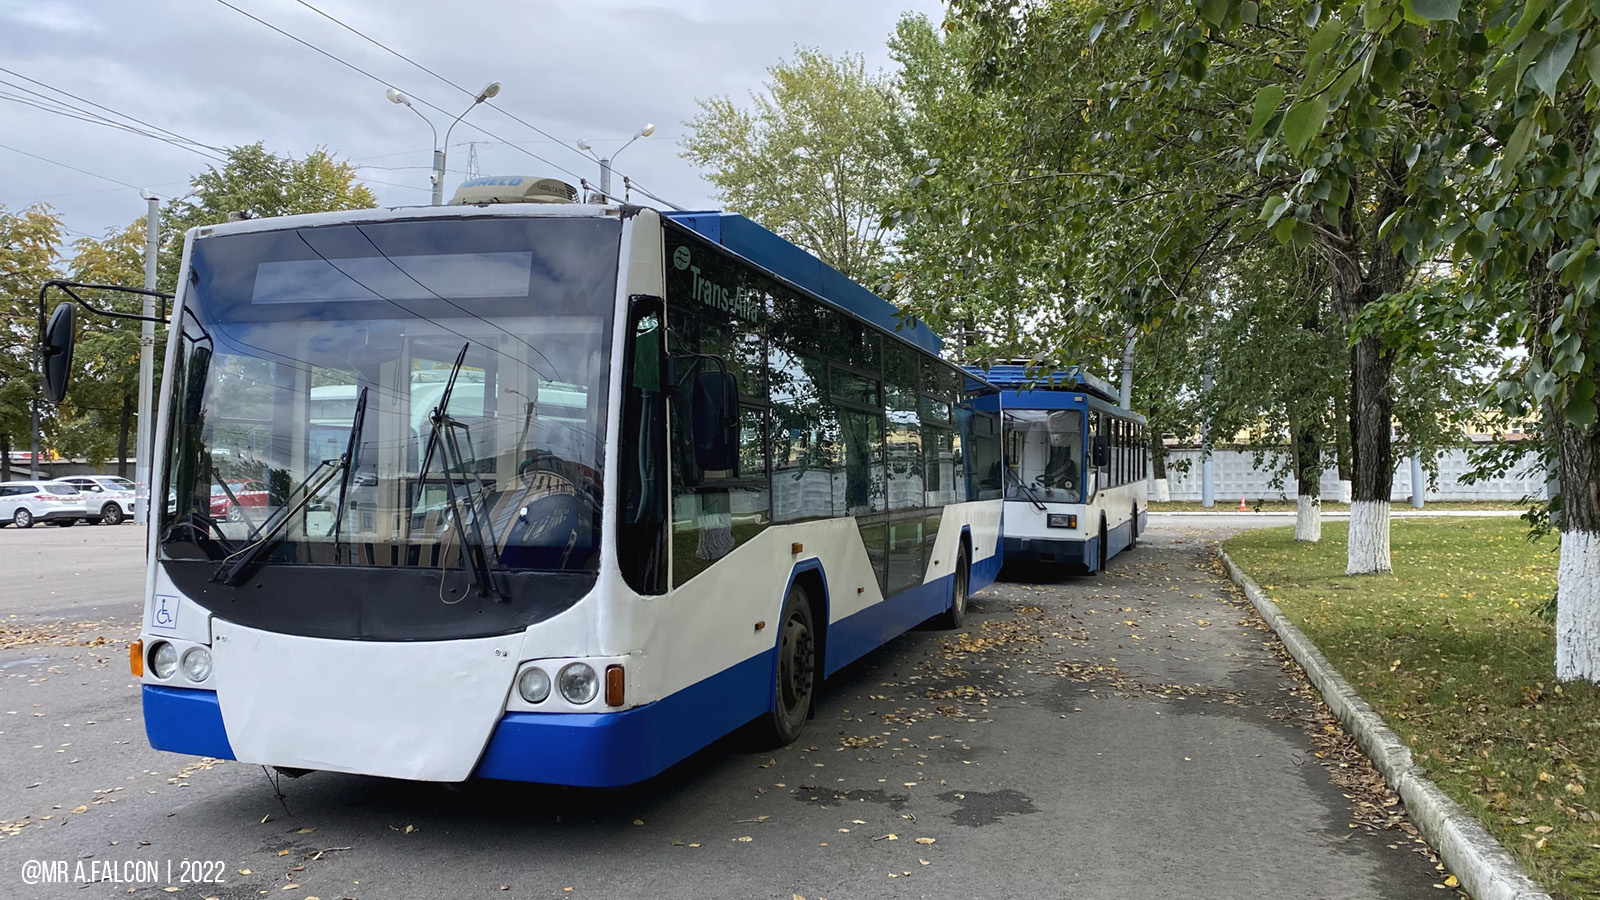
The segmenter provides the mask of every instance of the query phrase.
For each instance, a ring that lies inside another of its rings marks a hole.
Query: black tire
[[[100,521],[105,524],[110,525],[119,525],[124,521],[125,515],[121,505],[115,502],[108,502],[102,507]]]
[[[964,624],[965,614],[969,599],[970,569],[966,554],[963,550],[959,557],[953,585],[951,606],[936,619],[939,627],[947,629],[958,629]]]
[[[768,744],[780,746],[790,744],[798,738],[810,713],[817,682],[817,635],[808,593],[800,584],[791,586],[780,618],[772,710],[763,722],[763,736]]]
[[[19,528],[25,529],[33,527],[34,523],[34,519],[30,511],[24,508],[20,508],[14,511],[13,523]]]
[[[1102,572],[1106,569],[1108,560],[1108,531],[1106,521],[1102,516],[1099,527],[1098,570]]]
[[[1134,549],[1137,545],[1139,533],[1138,519],[1139,509],[1136,502],[1132,508],[1132,516],[1130,522],[1131,535],[1129,544],[1127,549]]]

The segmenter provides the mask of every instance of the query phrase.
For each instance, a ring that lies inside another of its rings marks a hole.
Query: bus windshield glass
[[[615,219],[507,216],[343,224],[196,238],[180,339],[168,381],[172,427],[166,461],[168,493],[159,533],[164,558],[212,561],[231,584],[244,566],[305,565],[460,568],[478,551],[490,569],[594,571],[598,565],[608,351],[617,279],[620,225]]]
[[[1083,452],[1084,442],[1081,412],[1076,410],[1023,410],[1005,409],[1008,473],[1005,496],[1007,500],[1082,503],[1083,499]]]

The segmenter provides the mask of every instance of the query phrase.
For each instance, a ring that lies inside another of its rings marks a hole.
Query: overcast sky
[[[431,133],[415,114],[384,99],[385,83],[449,111],[447,115],[416,104],[443,131],[472,98],[352,34],[295,0],[226,0],[231,4],[378,77],[376,82],[238,13],[219,0],[0,0],[0,68],[0,130],[0,187],[0,203],[12,211],[39,200],[51,204],[75,236],[123,226],[145,212],[139,191],[113,182],[148,188],[164,198],[180,195],[211,160],[168,143],[44,112],[3,97],[42,101],[24,89],[82,105],[25,79],[33,79],[207,145],[225,147],[262,141],[273,152],[300,156],[320,145],[363,166],[359,173],[385,206],[427,203]],[[315,7],[474,92],[492,80],[504,85],[494,104],[550,134],[555,141],[491,109],[474,109],[451,134],[446,198],[461,179],[474,140],[482,173],[597,178],[598,166],[571,146],[586,137],[601,151],[613,152],[648,121],[657,124],[654,136],[636,142],[616,160],[616,170],[673,202],[690,208],[716,206],[711,187],[679,155],[679,141],[699,99],[724,94],[742,102],[763,83],[766,68],[803,43],[833,55],[861,53],[871,68],[888,68],[886,40],[902,13],[942,16],[939,0],[484,0],[446,4],[433,0],[306,0]],[[25,152],[95,174],[86,174],[31,158]],[[475,122],[502,141],[469,127]]]

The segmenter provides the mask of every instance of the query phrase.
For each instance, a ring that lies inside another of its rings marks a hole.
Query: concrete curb
[[[1326,659],[1317,647],[1288,619],[1252,579],[1219,547],[1218,554],[1228,573],[1301,666],[1330,709],[1404,803],[1417,826],[1467,892],[1477,900],[1552,900],[1471,814],[1459,806],[1428,779],[1402,740],[1384,724],[1381,718]]]

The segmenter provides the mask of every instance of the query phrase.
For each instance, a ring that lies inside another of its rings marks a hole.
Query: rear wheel
[[[108,525],[119,525],[124,519],[124,513],[120,505],[114,502],[108,502],[102,507],[100,521]]]
[[[953,585],[951,605],[938,619],[938,623],[942,628],[957,629],[963,625],[969,592],[969,564],[964,551],[959,557]]]
[[[1132,506],[1132,512],[1130,522],[1131,535],[1128,547],[1130,550],[1136,547],[1139,533],[1138,519],[1139,515],[1139,509],[1136,503]]]
[[[815,689],[817,666],[817,645],[815,625],[807,591],[797,583],[791,587],[785,602],[780,625],[772,709],[764,725],[765,736],[774,744],[786,745],[797,739],[809,714]]]
[[[33,527],[34,519],[30,511],[24,508],[19,508],[14,513],[13,523],[19,528],[25,529]]]

